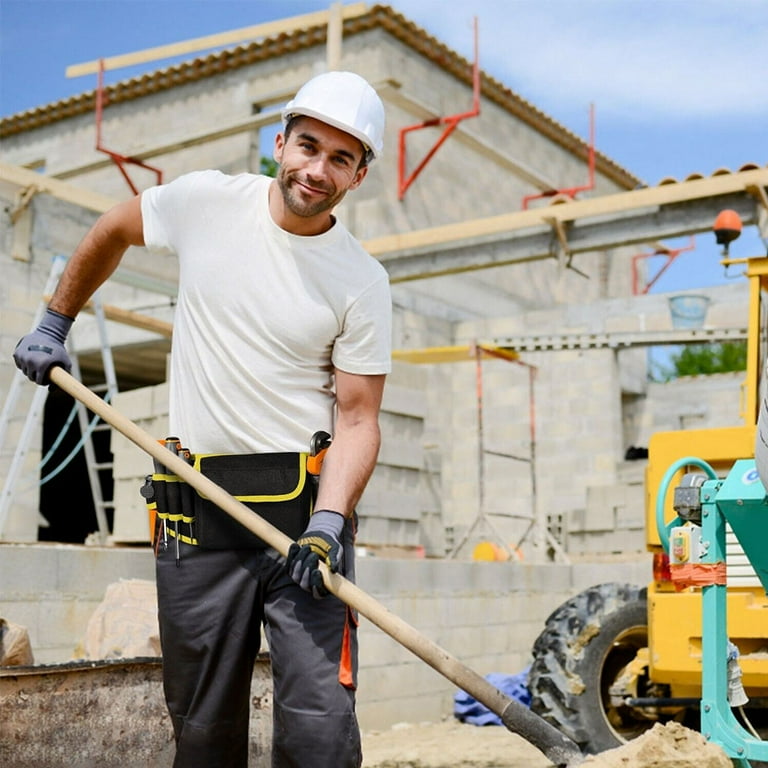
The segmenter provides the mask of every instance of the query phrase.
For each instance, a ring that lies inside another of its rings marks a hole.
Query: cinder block
[[[437,722],[452,714],[452,692],[447,690],[438,697],[414,694],[385,701],[367,701],[366,692],[370,687],[361,671],[360,687],[358,691],[357,712],[359,722],[362,730],[385,729],[401,723]]]
[[[57,626],[56,634],[51,636],[44,633],[37,639],[37,643],[41,649],[57,649],[66,653],[66,658],[73,659],[79,657],[78,648],[84,641],[88,622],[101,600],[90,600],[78,599],[74,595],[63,599],[58,595],[51,595],[48,599],[42,600],[39,605],[40,611],[40,626]]]
[[[152,397],[151,388],[140,388],[124,392],[120,392],[113,398],[113,406],[129,419],[134,420],[145,418],[152,413]]]
[[[364,620],[358,629],[358,636],[361,664],[369,666],[380,666],[404,664],[412,660],[413,654],[401,644],[374,625]]]
[[[58,579],[57,588],[63,592],[91,596],[100,601],[108,585],[123,578],[131,578],[154,579],[154,557],[148,543],[146,549],[121,549],[105,547],[61,547],[57,554],[58,562]]]
[[[424,467],[423,447],[420,442],[404,442],[401,440],[391,440],[383,439],[378,459],[379,464],[389,465],[397,467],[411,468],[419,470]]]
[[[42,591],[57,590],[58,572],[58,563],[56,557],[57,545],[0,543],[0,585],[2,585],[0,595],[3,600],[13,599],[14,601],[32,599]]]
[[[424,390],[399,385],[388,381],[385,387],[382,402],[382,408],[384,412],[409,416],[424,419],[427,409],[427,398]]]
[[[114,494],[115,511],[111,538],[111,542],[128,543],[146,543],[150,541],[149,516],[145,503],[139,492],[139,483],[137,479],[131,478],[115,481]]]

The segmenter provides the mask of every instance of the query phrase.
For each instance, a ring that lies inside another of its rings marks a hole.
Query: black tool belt
[[[196,469],[275,527],[295,541],[306,528],[313,503],[314,479],[307,471],[307,453],[265,453],[261,454],[231,454],[195,455],[192,460]],[[151,478],[151,489],[141,491],[149,504],[156,504],[155,546],[160,536],[164,542],[169,537],[208,549],[261,549],[270,546],[177,476],[163,471],[163,467],[157,467]]]

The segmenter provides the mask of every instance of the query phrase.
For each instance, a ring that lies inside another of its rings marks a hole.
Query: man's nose
[[[306,167],[307,174],[313,178],[322,179],[326,178],[328,173],[328,166],[329,160],[324,154],[317,154],[308,161]]]

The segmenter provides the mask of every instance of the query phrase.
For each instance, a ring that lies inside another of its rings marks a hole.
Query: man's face
[[[342,199],[348,190],[358,188],[367,172],[367,167],[359,167],[364,153],[362,144],[354,137],[330,125],[309,117],[300,117],[293,124],[287,139],[282,133],[276,136],[274,158],[279,165],[277,179],[286,207],[292,214],[304,218],[310,218],[330,212]]]

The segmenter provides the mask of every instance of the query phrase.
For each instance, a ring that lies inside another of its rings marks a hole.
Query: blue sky
[[[766,89],[768,22],[767,0],[475,0],[465,6],[452,0],[392,0],[388,5],[470,60],[473,55],[473,18],[478,17],[481,68],[580,136],[589,137],[589,104],[595,104],[597,148],[652,185],[667,176],[682,178],[695,171],[708,175],[722,166],[733,170],[749,162],[768,166],[768,93]],[[67,79],[63,71],[69,65],[327,8],[330,2],[315,0],[0,0],[0,115],[5,116],[94,88],[95,76]],[[656,285],[658,291],[692,289],[725,281],[713,237],[701,234],[692,252],[682,254]],[[766,249],[753,230],[732,246],[732,255],[757,255]],[[122,70],[107,74],[107,83],[133,76],[136,70]],[[170,63],[166,60],[147,65],[145,69],[159,68]],[[688,240],[667,242],[672,248],[687,245]]]

